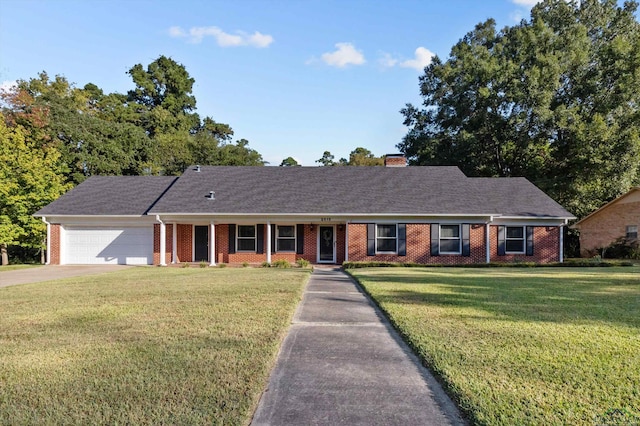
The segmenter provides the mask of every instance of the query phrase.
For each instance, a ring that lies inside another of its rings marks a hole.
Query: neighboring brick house
[[[640,187],[635,187],[625,194],[610,202],[570,227],[580,230],[580,251],[582,256],[591,256],[598,254],[599,250],[610,245],[619,238],[624,237],[631,240],[638,238],[638,230],[640,226]]]
[[[48,262],[54,264],[85,263],[164,264],[183,262],[204,261],[210,263],[259,263],[285,259],[292,262],[301,257],[313,263],[340,264],[345,261],[387,261],[432,264],[458,264],[524,261],[544,262],[562,261],[562,228],[573,216],[524,178],[468,178],[456,167],[407,167],[403,156],[389,155],[385,167],[258,167],[192,166],[179,177],[118,176],[90,178],[37,213],[48,225]]]

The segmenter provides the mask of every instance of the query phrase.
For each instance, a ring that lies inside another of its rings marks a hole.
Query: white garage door
[[[153,226],[145,227],[65,227],[62,260],[62,264],[153,264]]]

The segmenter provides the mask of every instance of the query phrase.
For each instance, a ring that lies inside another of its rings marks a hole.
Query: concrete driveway
[[[39,282],[86,275],[93,275],[117,271],[133,267],[122,265],[47,265],[43,266],[2,272],[0,266],[0,288],[14,285]]]

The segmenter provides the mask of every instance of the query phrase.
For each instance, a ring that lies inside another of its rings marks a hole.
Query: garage
[[[144,265],[153,263],[153,226],[123,227],[64,227],[62,242],[61,264],[113,264]]]

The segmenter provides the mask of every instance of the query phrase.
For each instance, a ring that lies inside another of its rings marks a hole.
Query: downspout
[[[566,218],[564,224],[559,226],[559,263],[563,263],[564,261],[564,232],[563,230],[565,224],[566,225],[568,221]]]
[[[491,262],[490,255],[490,225],[493,221],[493,217],[491,215],[488,220],[485,224],[485,244],[486,258],[485,260],[487,264]]]
[[[49,265],[50,263],[50,245],[51,247],[50,240],[51,229],[49,221],[48,223],[45,216],[44,217],[43,215],[42,220],[46,225],[46,256],[45,265]]]
[[[160,224],[160,255],[159,266],[167,266],[165,256],[166,258],[166,227],[165,223],[161,220],[159,215],[156,215],[156,219]]]

